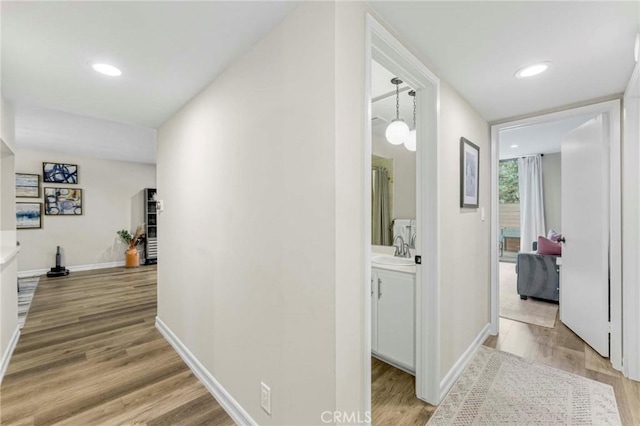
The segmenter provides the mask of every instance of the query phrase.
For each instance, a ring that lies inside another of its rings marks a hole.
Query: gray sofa
[[[529,297],[533,297],[547,300],[557,302],[559,301],[559,268],[556,263],[557,256],[549,255],[542,255],[534,253],[519,253],[517,256],[516,266],[517,280],[517,291],[521,298],[526,300]]]

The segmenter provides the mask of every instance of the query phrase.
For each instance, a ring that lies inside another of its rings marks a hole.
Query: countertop
[[[415,265],[411,266],[406,266],[390,265],[384,264],[372,263],[372,268],[376,269],[380,269],[392,271],[399,272],[414,274],[416,273],[416,267]]]
[[[13,246],[9,247],[0,247],[0,265],[4,265],[4,264],[9,262],[20,250],[20,246]]]
[[[415,274],[416,272],[416,266],[414,265],[409,266],[391,265],[375,263],[371,263],[372,268],[406,273]],[[382,255],[388,255],[393,256],[394,250],[395,252],[395,247],[391,246],[377,246],[373,245],[372,248],[371,256]]]

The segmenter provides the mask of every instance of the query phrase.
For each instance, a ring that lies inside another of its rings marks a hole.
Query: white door
[[[411,371],[415,370],[415,276],[411,274],[377,271],[378,282],[377,321],[377,353],[383,357]]]
[[[561,187],[562,201],[561,206],[562,233],[565,240],[563,244],[560,289],[560,320],[605,358],[609,356],[609,275],[608,271],[609,231],[609,142],[608,129],[602,114],[570,132],[563,141],[561,151]]]

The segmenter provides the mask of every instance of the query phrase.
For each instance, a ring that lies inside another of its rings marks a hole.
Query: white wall
[[[441,80],[440,116],[441,120],[439,161],[440,169],[439,183],[440,191],[441,248],[440,257],[441,282],[440,286],[441,298],[440,308],[441,318],[441,379],[445,376],[490,320],[490,166],[490,148],[489,125],[451,86]],[[460,137],[464,137],[480,147],[480,182],[479,203],[486,211],[486,221],[481,221],[479,209],[460,209]]]
[[[393,184],[393,219],[415,219],[416,215],[416,153],[408,150],[402,145],[393,145],[387,142],[385,138],[377,135],[373,135],[372,142],[372,154],[382,157],[394,159]]]
[[[258,424],[321,424],[321,413],[336,407],[336,196],[336,171],[334,3],[309,3],[299,6],[252,49],[158,130],[158,191],[166,209],[159,217],[159,232],[158,316],[188,349]],[[270,417],[260,407],[260,381],[271,387],[272,413]]]
[[[59,185],[41,182],[41,199],[23,198],[15,200],[22,202],[43,202],[43,187],[60,187],[79,188],[83,190],[83,214],[79,216],[42,216],[42,229],[19,230],[17,238],[21,245],[19,271],[42,271],[55,265],[56,246],[60,245],[63,252],[62,260],[65,267],[118,262],[123,261],[126,247],[117,237],[116,232],[122,229],[133,230],[143,219],[136,221],[132,218],[132,211],[140,211],[136,203],[142,203],[139,192],[148,187],[155,187],[155,165],[88,158],[74,155],[40,151],[18,150],[16,154],[16,172],[38,174],[42,176],[42,162],[72,163],[78,165],[79,185]]]
[[[545,223],[547,230],[552,229],[562,233],[561,220],[561,153],[552,153],[546,154],[542,157],[542,165],[543,177],[544,205]]]

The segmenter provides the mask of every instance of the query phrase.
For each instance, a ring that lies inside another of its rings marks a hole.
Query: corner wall
[[[158,130],[158,191],[165,208],[160,216],[158,280],[158,317],[257,424],[322,424],[321,413],[333,410],[336,404],[336,198],[335,93],[334,3],[302,3],[256,45]],[[260,408],[260,382],[271,387],[271,416]]]
[[[112,265],[116,262],[124,261],[125,244],[120,241],[115,233],[123,228],[131,230],[144,221],[141,212],[142,199],[139,194],[145,187],[156,187],[155,165],[117,161],[103,160],[53,152],[18,150],[15,157],[15,170],[19,173],[40,174],[40,198],[15,198],[16,202],[44,202],[43,187],[62,187],[82,189],[83,214],[79,216],[42,216],[42,229],[18,230],[17,237],[21,245],[18,268],[20,274],[40,274],[55,265],[56,246],[61,246],[63,263],[66,267],[102,264]],[[56,162],[78,164],[78,185],[68,185],[42,182],[42,162]],[[134,219],[134,212],[138,212],[140,218]]]

